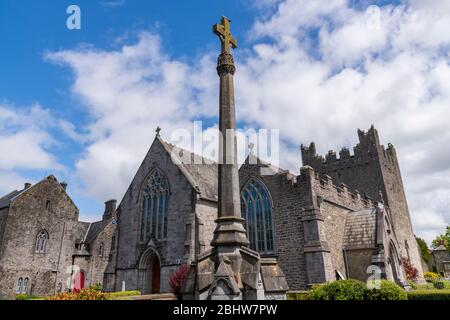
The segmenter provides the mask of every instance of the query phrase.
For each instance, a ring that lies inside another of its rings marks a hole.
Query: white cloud
[[[11,106],[4,106],[0,105],[0,151],[0,170],[29,169],[59,168],[60,166],[53,156],[48,152],[47,148],[55,142],[51,135],[46,130],[49,124],[50,116],[49,111],[44,109],[38,105],[19,110]]]
[[[57,52],[48,54],[47,58],[54,62],[67,64],[72,68],[75,74],[74,92],[82,99],[94,121],[88,126],[86,139],[90,142],[81,159],[76,163],[76,168],[86,187],[86,193],[102,200],[112,197],[121,198],[154,138],[154,131],[157,126],[163,127],[163,136],[170,137],[171,132],[178,128],[187,128],[192,130],[191,120],[197,117],[215,115],[217,96],[214,87],[217,77],[212,59],[208,56],[200,57],[194,67],[181,61],[169,58],[162,50],[160,38],[154,34],[142,32],[136,44],[124,46],[118,51],[102,51],[90,49]]]
[[[256,22],[251,32],[254,43],[250,54],[237,52],[236,97],[238,118],[248,126],[281,129],[284,165],[297,172],[300,165],[300,153],[296,145],[315,141],[321,153],[356,143],[356,128],[368,128],[373,122],[379,130],[383,143],[392,142],[397,148],[416,232],[427,239],[450,221],[448,210],[450,188],[448,181],[450,150],[445,147],[450,139],[448,120],[450,116],[450,81],[449,48],[450,6],[439,1],[411,1],[403,5],[381,7],[379,11],[367,11],[350,7],[346,0],[330,0],[326,6],[316,0],[287,0],[280,3],[277,11],[269,17]],[[121,197],[154,137],[153,129],[159,124],[168,137],[176,127],[190,128],[192,120],[217,115],[217,83],[213,54],[206,54],[189,62],[172,58],[164,52],[159,36],[142,32],[138,42],[116,51],[106,51],[91,49],[64,51],[48,54],[50,60],[69,65],[75,73],[74,93],[81,98],[94,120],[87,128],[89,144],[77,165],[77,171],[86,184],[86,192],[103,200],[110,197]],[[435,201],[434,194],[439,189],[440,201]]]

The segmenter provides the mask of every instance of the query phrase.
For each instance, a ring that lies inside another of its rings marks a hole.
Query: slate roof
[[[190,157],[191,161],[184,161],[180,164],[177,164],[190,182],[199,192],[201,197],[214,201],[218,201],[218,167],[215,161],[202,157],[187,150],[177,147],[181,150],[179,155],[182,160]],[[159,139],[169,154],[171,153],[176,146],[166,142],[160,138]]]
[[[108,220],[104,220],[91,223],[89,227],[88,228],[86,236],[84,240],[85,243],[90,243],[94,240],[95,240],[98,235],[101,231],[105,229],[106,226],[110,223],[111,223],[111,219],[106,219]]]
[[[345,228],[344,241],[344,249],[353,249],[372,248],[375,246],[376,236],[376,208],[371,208],[355,212],[351,212],[347,215]]]
[[[11,199],[12,200],[26,190],[24,189],[19,191],[17,190],[13,191],[1,198],[0,199],[0,209],[6,208],[9,207],[10,203]]]

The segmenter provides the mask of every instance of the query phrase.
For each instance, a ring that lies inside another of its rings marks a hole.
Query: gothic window
[[[46,246],[48,238],[49,238],[48,235],[47,231],[43,230],[37,235],[35,249],[36,254],[37,253],[45,253]]]
[[[104,252],[104,244],[102,241],[99,246],[99,251],[98,255],[101,257],[103,256]]]
[[[23,278],[19,278],[17,284],[16,290],[16,294],[20,294],[22,292],[23,288]]]
[[[245,226],[250,244],[250,248],[261,253],[274,253],[273,225],[272,220],[272,205],[268,190],[266,188],[262,183],[257,180],[252,178],[245,186],[241,193],[242,216],[246,219]]]
[[[28,290],[28,287],[29,279],[27,276],[23,281],[22,294],[27,294]]]
[[[142,209],[141,226],[141,241],[147,241],[152,238],[157,239],[164,239],[167,237],[167,233],[169,192],[169,185],[166,176],[159,170],[155,169],[151,174],[144,189],[144,197]]]

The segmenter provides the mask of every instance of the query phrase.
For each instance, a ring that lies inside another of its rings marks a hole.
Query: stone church
[[[379,142],[377,130],[372,127],[368,132],[358,131],[359,143],[354,149],[353,155],[345,148],[340,151],[339,158],[331,150],[326,157],[317,156],[314,143],[307,147],[302,146],[303,167],[297,175],[264,162],[251,154],[239,170],[239,177],[242,213],[250,246],[264,258],[275,258],[285,276],[290,290],[303,290],[314,284],[349,278],[366,281],[373,271],[367,270],[369,266],[378,266],[382,277],[404,285],[405,279],[401,258],[409,258],[422,275],[421,259],[413,232],[395,149],[391,144],[387,149]],[[119,226],[116,268],[108,290],[120,290],[124,284],[127,290],[139,290],[144,293],[170,292],[169,277],[182,264],[187,263],[194,266],[199,256],[210,250],[217,217],[218,181],[217,164],[166,142],[158,134],[118,207]],[[192,161],[172,161],[175,154]],[[261,167],[272,171],[273,175],[261,175]]]
[[[236,142],[226,134],[219,160],[227,159],[230,153],[233,161],[216,163],[170,144],[160,138],[159,131],[117,208],[114,200],[107,202],[103,219],[93,223],[79,222],[77,208],[65,191],[66,186],[51,176],[33,186],[27,184],[23,190],[13,192],[0,199],[0,295],[7,296],[19,293],[46,295],[69,289],[78,289],[91,284],[102,283],[104,291],[139,290],[144,294],[170,292],[169,277],[184,264],[189,265],[189,274],[182,289],[184,297],[192,299],[284,299],[286,290],[304,290],[315,284],[350,278],[365,281],[374,274],[405,285],[405,276],[401,259],[408,259],[423,275],[421,259],[413,231],[396,152],[391,144],[386,148],[380,143],[377,131],[373,126],[367,132],[358,131],[359,142],[353,149],[353,155],[346,147],[337,154],[331,150],[325,157],[317,155],[314,143],[301,149],[303,165],[296,174],[264,162],[251,152],[242,167],[238,168],[235,154]],[[219,37],[222,47],[217,66],[220,83],[219,129],[221,133],[236,129],[233,76],[236,70],[231,52],[238,45],[230,32],[230,20],[223,16],[221,22],[213,26],[214,33]]]
[[[90,223],[78,221],[78,209],[66,192],[66,184],[51,176],[34,185],[26,184],[23,190],[12,192],[0,199],[0,296],[9,296],[20,293],[36,295],[51,295],[57,292],[102,283],[105,291],[139,290],[143,293],[170,292],[169,276],[183,264],[195,265],[197,258],[210,249],[217,218],[218,184],[217,164],[166,142],[158,134],[117,209],[115,200],[108,201],[101,221]],[[250,154],[239,170],[239,177],[242,211],[250,247],[263,257],[276,259],[286,279],[290,290],[301,290],[317,283],[350,278],[366,281],[371,274],[367,269],[371,266],[378,266],[382,277],[402,284],[406,281],[400,258],[408,258],[422,275],[421,259],[413,232],[395,149],[390,143],[387,149],[380,144],[377,130],[372,127],[366,132],[358,131],[359,143],[354,148],[353,155],[345,148],[339,152],[339,158],[332,150],[324,157],[317,155],[314,143],[301,149],[303,164],[298,175],[271,165]],[[174,153],[192,161],[174,161]],[[267,175],[267,168],[274,174]]]
[[[103,277],[107,278],[110,263],[115,260],[115,250],[117,221],[116,204],[115,200],[106,202],[105,210],[102,220],[91,223],[78,221],[79,210],[66,192],[67,184],[58,182],[54,176],[50,176],[33,185],[26,183],[23,189],[13,191],[0,199],[0,297],[9,297],[19,294],[25,294],[37,296],[50,296],[62,291],[77,290],[90,285],[105,283]]]

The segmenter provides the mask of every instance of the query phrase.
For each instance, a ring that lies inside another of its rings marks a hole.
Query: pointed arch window
[[[47,231],[43,230],[41,231],[40,231],[36,238],[35,251],[37,253],[45,253],[47,242],[49,238]]]
[[[19,278],[17,284],[16,290],[16,294],[21,294],[23,289],[23,278]]]
[[[22,278],[21,276],[18,280],[16,290],[16,294],[27,294],[28,290],[29,283],[29,279],[28,277]]]
[[[274,241],[272,215],[272,202],[267,188],[259,181],[253,178],[248,181],[241,193],[242,216],[246,220],[245,225],[248,239],[250,243],[250,248],[261,253],[274,253]]]
[[[102,241],[99,246],[99,250],[98,254],[101,258],[103,256],[104,252],[104,244]]]
[[[150,239],[165,239],[167,236],[168,212],[169,196],[169,185],[167,177],[159,170],[155,169],[151,174],[144,189],[144,197],[142,209],[141,224],[141,241],[147,241]]]

